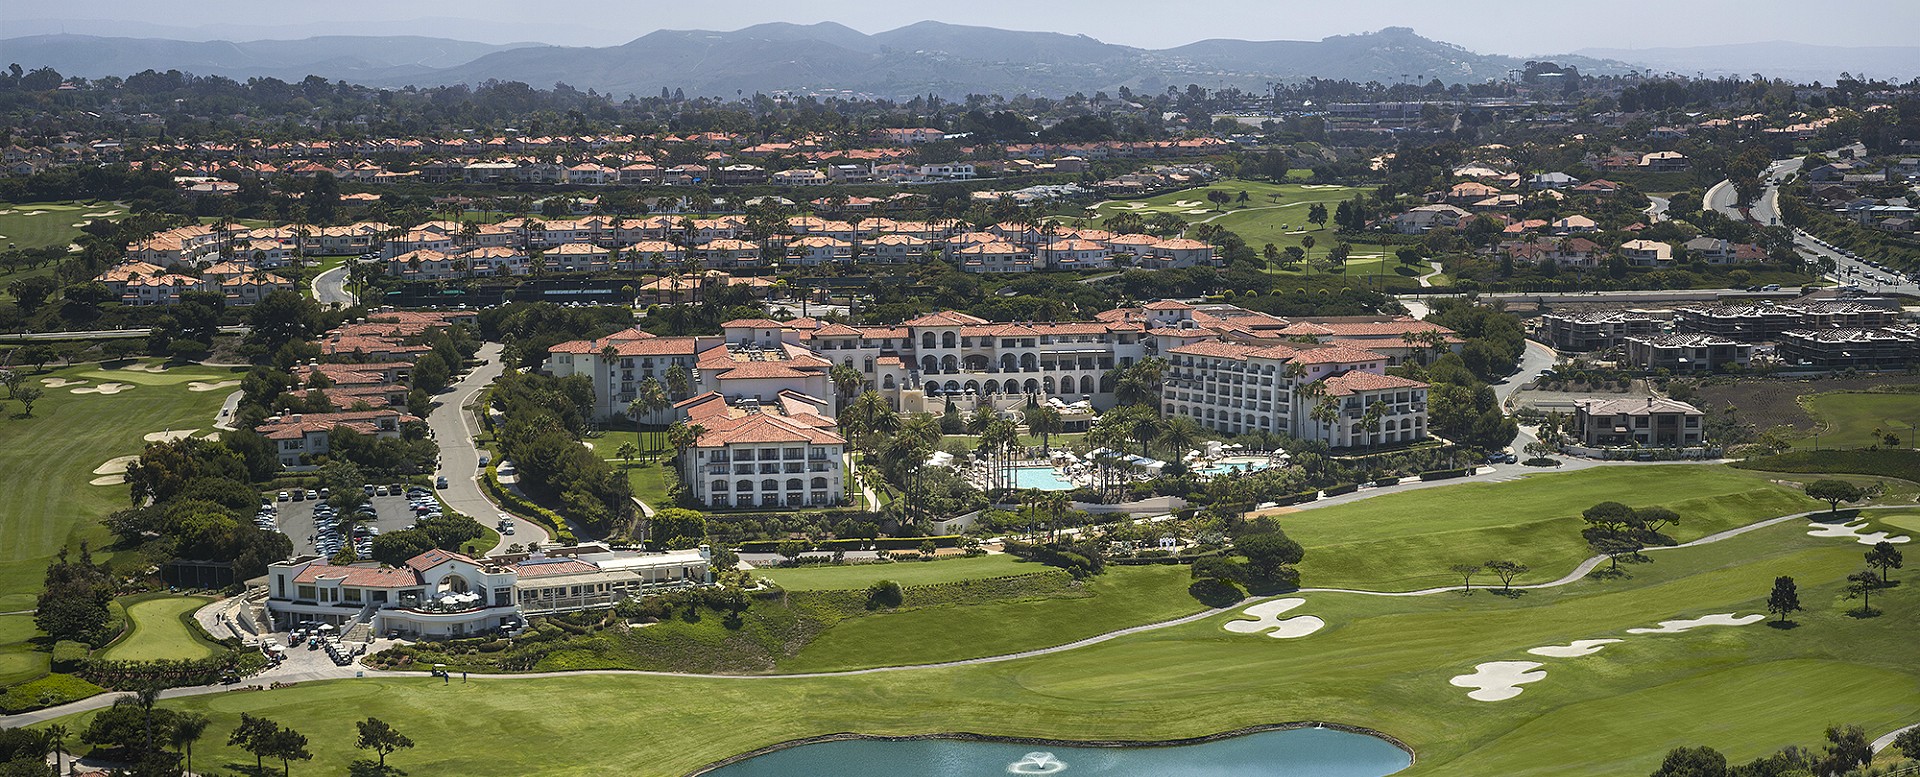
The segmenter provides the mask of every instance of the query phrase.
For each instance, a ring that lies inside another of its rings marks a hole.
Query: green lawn
[[[1855,448],[1885,443],[1876,436],[1875,431],[1896,433],[1899,437],[1903,448],[1914,446],[1914,425],[1920,422],[1920,394],[1891,393],[1832,392],[1805,397],[1800,399],[1819,424],[1818,445],[1823,448]],[[1795,447],[1812,448],[1817,439],[1810,435],[1795,441]]]
[[[127,214],[125,207],[109,202],[97,202],[93,204],[71,201],[15,204],[0,201],[0,245],[11,248],[34,248],[68,244],[82,233],[78,225],[94,219],[116,219]]]
[[[215,720],[195,756],[204,765],[236,769],[253,759],[222,743],[242,712],[274,718],[307,734],[315,759],[304,772],[339,772],[355,757],[353,720],[372,715],[390,721],[420,745],[392,757],[395,766],[423,775],[599,774],[612,762],[635,774],[678,775],[736,753],[798,737],[845,731],[900,735],[950,731],[1061,738],[1164,738],[1194,736],[1260,723],[1323,719],[1394,734],[1420,754],[1407,776],[1645,775],[1674,746],[1708,744],[1743,762],[1792,743],[1815,744],[1829,723],[1858,723],[1874,737],[1920,718],[1920,587],[1901,586],[1874,597],[1885,617],[1851,618],[1841,590],[1845,575],[1860,568],[1861,545],[1809,536],[1794,522],[1703,547],[1657,553],[1621,577],[1507,597],[1488,594],[1409,597],[1313,594],[1292,614],[1322,617],[1328,626],[1305,639],[1278,640],[1223,631],[1228,615],[1060,653],[1000,663],[837,677],[746,680],[663,676],[483,677],[452,685],[422,676],[306,683],[274,691],[214,694],[166,701],[168,707],[204,712]],[[1683,634],[1629,635],[1625,630],[1703,613],[1757,613],[1776,575],[1794,576],[1807,611],[1796,615],[1797,629],[1707,627]],[[1483,661],[1538,659],[1548,676],[1507,702],[1477,702],[1447,681]],[[1532,658],[1528,648],[1602,636],[1627,640],[1582,658]],[[994,637],[954,626],[952,640]],[[73,731],[85,728],[84,716],[64,721]],[[515,742],[513,747],[477,748],[486,741]]]
[[[906,561],[890,564],[854,564],[846,566],[817,566],[786,569],[775,567],[753,570],[754,577],[764,577],[791,591],[861,590],[876,580],[891,580],[902,585],[927,585],[1035,572],[1047,568],[1001,553],[990,555],[934,561]]]
[[[97,364],[83,364],[30,375],[29,380],[45,389],[31,417],[25,417],[18,401],[0,401],[0,470],[8,476],[7,497],[0,502],[0,612],[31,608],[45,567],[58,548],[86,541],[98,549],[109,539],[98,519],[127,505],[128,491],[124,484],[90,485],[95,469],[115,457],[140,453],[147,433],[170,429],[210,431],[217,411],[230,389],[194,392],[188,382],[238,379],[240,373],[226,368],[174,367],[161,375],[129,369],[104,370]],[[113,395],[71,393],[107,382],[134,386]],[[85,380],[79,385],[47,388],[42,379]]]
[[[34,623],[32,615],[0,615],[0,689],[45,675],[50,670],[50,654],[37,648],[28,641],[41,635]]]
[[[665,460],[673,454],[663,429],[638,432],[631,430],[610,430],[585,440],[598,455],[610,462],[614,468],[625,472],[635,497],[658,510],[672,505],[667,498],[668,479],[672,473]],[[641,450],[638,456],[630,462],[617,456],[619,448],[625,443],[633,443]]]
[[[1325,256],[1342,240],[1331,224],[1331,214],[1340,202],[1352,199],[1365,189],[1332,185],[1281,184],[1230,178],[1210,185],[1140,200],[1103,201],[1089,209],[1087,220],[1092,226],[1114,215],[1131,212],[1147,217],[1159,213],[1175,214],[1192,224],[1214,223],[1238,234],[1258,252],[1269,242],[1282,251],[1291,246],[1303,246],[1303,238],[1311,236],[1316,244],[1306,252],[1309,260]],[[1334,275],[1358,280],[1378,278],[1379,284],[1404,286],[1416,285],[1412,278],[1430,271],[1430,267],[1402,268],[1393,252],[1395,247],[1365,241],[1352,243],[1348,264]],[[1249,201],[1231,203],[1222,209],[1206,199],[1208,191],[1223,191],[1236,197],[1245,191]],[[1321,227],[1306,220],[1310,207],[1317,202],[1329,210],[1329,224]],[[1278,275],[1296,277],[1321,276],[1325,273],[1302,264],[1286,270],[1274,270]]]
[[[190,660],[211,657],[221,652],[219,647],[200,638],[186,622],[193,618],[193,612],[213,600],[207,597],[187,596],[161,596],[131,600],[125,607],[129,628],[128,632],[101,652],[101,658],[113,660],[145,661],[164,660]]]
[[[1562,474],[1537,474],[1506,483],[1468,483],[1380,496],[1328,507],[1305,509],[1278,516],[1284,529],[1308,550],[1301,568],[1304,586],[1406,591],[1460,583],[1449,566],[1498,559],[1514,560],[1532,567],[1518,582],[1544,582],[1561,577],[1593,554],[1581,537],[1581,511],[1601,501],[1616,500],[1635,506],[1663,505],[1680,513],[1683,522],[1665,532],[1680,543],[1768,517],[1811,509],[1821,505],[1786,487],[1768,482],[1763,476],[1714,465],[1684,465],[1599,467]]]
[[[961,606],[930,606],[842,621],[778,665],[782,672],[832,671],[892,665],[931,663],[1006,654],[1066,643],[1129,627],[1178,618],[1205,609],[1187,591],[1192,579],[1183,566],[1116,566],[1085,584],[1089,597],[1020,600]]]

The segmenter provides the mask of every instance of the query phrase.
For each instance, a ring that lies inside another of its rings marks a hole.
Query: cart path
[[[942,662],[820,672],[740,675],[609,669],[503,674],[469,674],[462,681],[495,682],[602,675],[749,681],[767,681],[845,677],[972,666],[1020,660],[1081,649],[1131,635],[1161,630],[1197,622],[1266,600],[1311,593],[1330,593],[1394,597],[1428,596],[1464,590],[1464,586],[1447,586],[1400,592],[1334,588],[1307,588],[1261,597],[1251,597],[1227,607],[1212,608],[1178,618],[1116,630],[1060,645],[1006,654]],[[286,683],[324,680],[405,677],[427,678],[431,673],[415,671],[372,671],[356,665],[280,675],[265,673],[240,686],[211,685],[168,689],[160,693],[162,699],[201,695],[256,686],[265,680]],[[126,693],[105,693],[60,706],[0,718],[0,726],[13,727],[32,725],[68,715],[107,707]],[[1667,551],[1712,544],[1783,523],[1829,513],[1825,510],[1813,510],[1763,520],[1676,545],[1647,548],[1643,552]],[[1566,586],[1583,578],[1609,557],[1600,554],[1581,563],[1571,572],[1555,581],[1518,586],[1514,589],[1537,590]],[[1920,505],[1904,504],[1853,508],[1857,511],[1884,509],[1910,509]],[[1890,744],[1897,731],[1874,742],[1877,748]]]

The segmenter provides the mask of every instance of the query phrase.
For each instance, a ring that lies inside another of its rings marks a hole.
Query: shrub
[[[866,591],[868,608],[892,608],[900,606],[904,599],[902,587],[898,582],[891,580],[879,580],[870,585]]]
[[[69,672],[77,670],[87,659],[90,653],[90,647],[85,643],[69,640],[60,640],[55,643],[52,653],[52,669],[57,672]]]
[[[59,673],[55,673],[9,688],[0,698],[0,713],[13,714],[63,704],[96,695],[106,690],[99,686],[75,676]]]
[[[1324,494],[1329,497],[1355,492],[1358,488],[1358,484],[1354,483],[1343,483],[1330,486],[1324,489]]]
[[[1375,484],[1382,487],[1396,485],[1401,479],[1397,476],[1375,478]]]
[[[1463,477],[1469,474],[1469,470],[1465,468],[1449,469],[1433,470],[1420,473],[1419,477],[1423,481],[1430,481]]]

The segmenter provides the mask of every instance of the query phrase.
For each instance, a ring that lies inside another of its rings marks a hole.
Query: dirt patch
[[[1816,422],[1797,399],[1801,396],[1838,391],[1868,391],[1887,386],[1920,384],[1920,376],[1894,375],[1888,376],[1854,377],[1807,380],[1757,379],[1699,386],[1692,402],[1703,409],[1720,409],[1730,405],[1739,409],[1742,417],[1757,424],[1763,429],[1775,426],[1788,426],[1798,431],[1812,432]]]

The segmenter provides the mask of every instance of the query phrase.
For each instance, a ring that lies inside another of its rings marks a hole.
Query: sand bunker
[[[126,483],[124,475],[104,475],[90,480],[89,484],[95,486],[108,486],[122,484]]]
[[[100,475],[112,474],[117,475],[124,472],[128,464],[138,460],[140,456],[136,454],[116,457],[108,460],[93,470],[93,474]]]
[[[1622,642],[1622,639],[1603,639],[1576,640],[1567,645],[1560,645],[1544,646],[1531,649],[1527,652],[1534,655],[1556,658],[1571,658],[1589,655],[1600,651],[1605,645]]]
[[[30,211],[18,214],[24,216],[36,216],[45,214],[49,211],[41,210]]]
[[[1883,541],[1893,544],[1906,544],[1912,539],[1904,535],[1894,535],[1887,532],[1863,532],[1862,530],[1866,525],[1866,521],[1855,521],[1846,524],[1816,523],[1810,524],[1815,528],[1808,532],[1808,536],[1851,538],[1864,545],[1874,545]]]
[[[1193,208],[1202,205],[1202,201],[1192,200],[1186,200],[1182,199],[1171,203],[1171,207],[1178,208]]]
[[[100,212],[92,212],[83,214],[83,216],[88,218],[107,217],[118,215],[116,211],[104,211]]]
[[[1657,628],[1633,628],[1626,631],[1630,634],[1650,634],[1679,633],[1703,626],[1743,626],[1759,622],[1766,617],[1761,614],[1738,616],[1730,613],[1703,616],[1699,618],[1661,621]]]
[[[196,430],[192,429],[184,430],[171,430],[149,433],[142,438],[148,442],[171,442],[192,436]]]
[[[109,382],[95,386],[71,389],[72,394],[95,394],[110,395],[134,388],[134,385],[114,382]]]
[[[242,383],[239,379],[214,382],[195,381],[187,383],[189,391],[196,392],[203,392],[214,391],[238,386]]]
[[[1181,211],[1183,213],[1191,215],[1200,215],[1212,212],[1207,209],[1201,208],[1194,208]]]
[[[168,368],[163,364],[136,363],[127,365],[120,369],[131,371],[136,371],[159,374],[167,372]]]
[[[1524,690],[1518,686],[1545,679],[1546,671],[1534,671],[1543,665],[1529,661],[1496,661],[1478,664],[1473,673],[1454,677],[1448,682],[1457,687],[1476,689],[1468,693],[1468,697],[1475,700],[1488,702],[1506,700],[1519,695]]]
[[[1223,624],[1223,628],[1233,633],[1250,634],[1271,630],[1267,635],[1274,638],[1287,639],[1304,637],[1316,632],[1325,626],[1325,622],[1316,616],[1303,616],[1282,620],[1278,616],[1305,603],[1303,598],[1286,598],[1261,603],[1248,607],[1242,614],[1252,616],[1255,620],[1238,619]]]
[[[72,223],[70,226],[76,228],[81,228],[86,226],[89,222],[84,221]]]
[[[85,383],[85,380],[72,380],[64,378],[42,378],[41,382],[50,388],[56,389]]]

